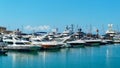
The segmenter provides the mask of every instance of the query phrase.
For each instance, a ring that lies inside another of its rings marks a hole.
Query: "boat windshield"
[[[18,40],[20,39],[16,38],[14,39]]]
[[[36,42],[42,42],[39,40],[32,40]]]

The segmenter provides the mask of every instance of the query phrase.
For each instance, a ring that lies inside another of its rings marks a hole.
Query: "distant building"
[[[8,30],[3,32],[6,34],[10,34],[14,32],[12,31]]]
[[[0,27],[0,33],[2,33],[9,34],[14,32],[6,29],[8,28],[4,27]]]
[[[0,33],[4,33],[2,32],[6,31],[6,27],[0,27]]]

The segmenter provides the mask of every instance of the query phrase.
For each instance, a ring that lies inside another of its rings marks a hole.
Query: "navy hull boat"
[[[7,50],[0,50],[0,54],[6,54],[7,52]]]

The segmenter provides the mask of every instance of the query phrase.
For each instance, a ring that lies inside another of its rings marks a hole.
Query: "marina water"
[[[116,44],[112,45],[109,45],[93,47],[77,48],[65,48],[58,50],[41,51],[35,52],[9,52],[5,55],[0,55],[0,68],[120,68],[120,46],[119,44],[115,45]]]

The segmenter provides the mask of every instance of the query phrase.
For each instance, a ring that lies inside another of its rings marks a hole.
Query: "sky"
[[[93,30],[95,28],[102,32],[107,29],[107,25],[109,24],[113,24],[114,25],[114,29],[118,29],[119,28],[120,18],[120,0],[0,0],[0,26],[8,27],[6,28],[9,30],[14,30],[18,28],[25,32],[31,32],[31,31],[36,29],[36,31],[49,31],[53,28],[59,28],[60,31],[63,31],[66,25],[69,25],[74,24],[74,26],[80,25],[78,26],[82,28],[83,28],[84,31],[88,31],[90,25],[92,25]],[[119,27],[116,27],[117,26]]]

